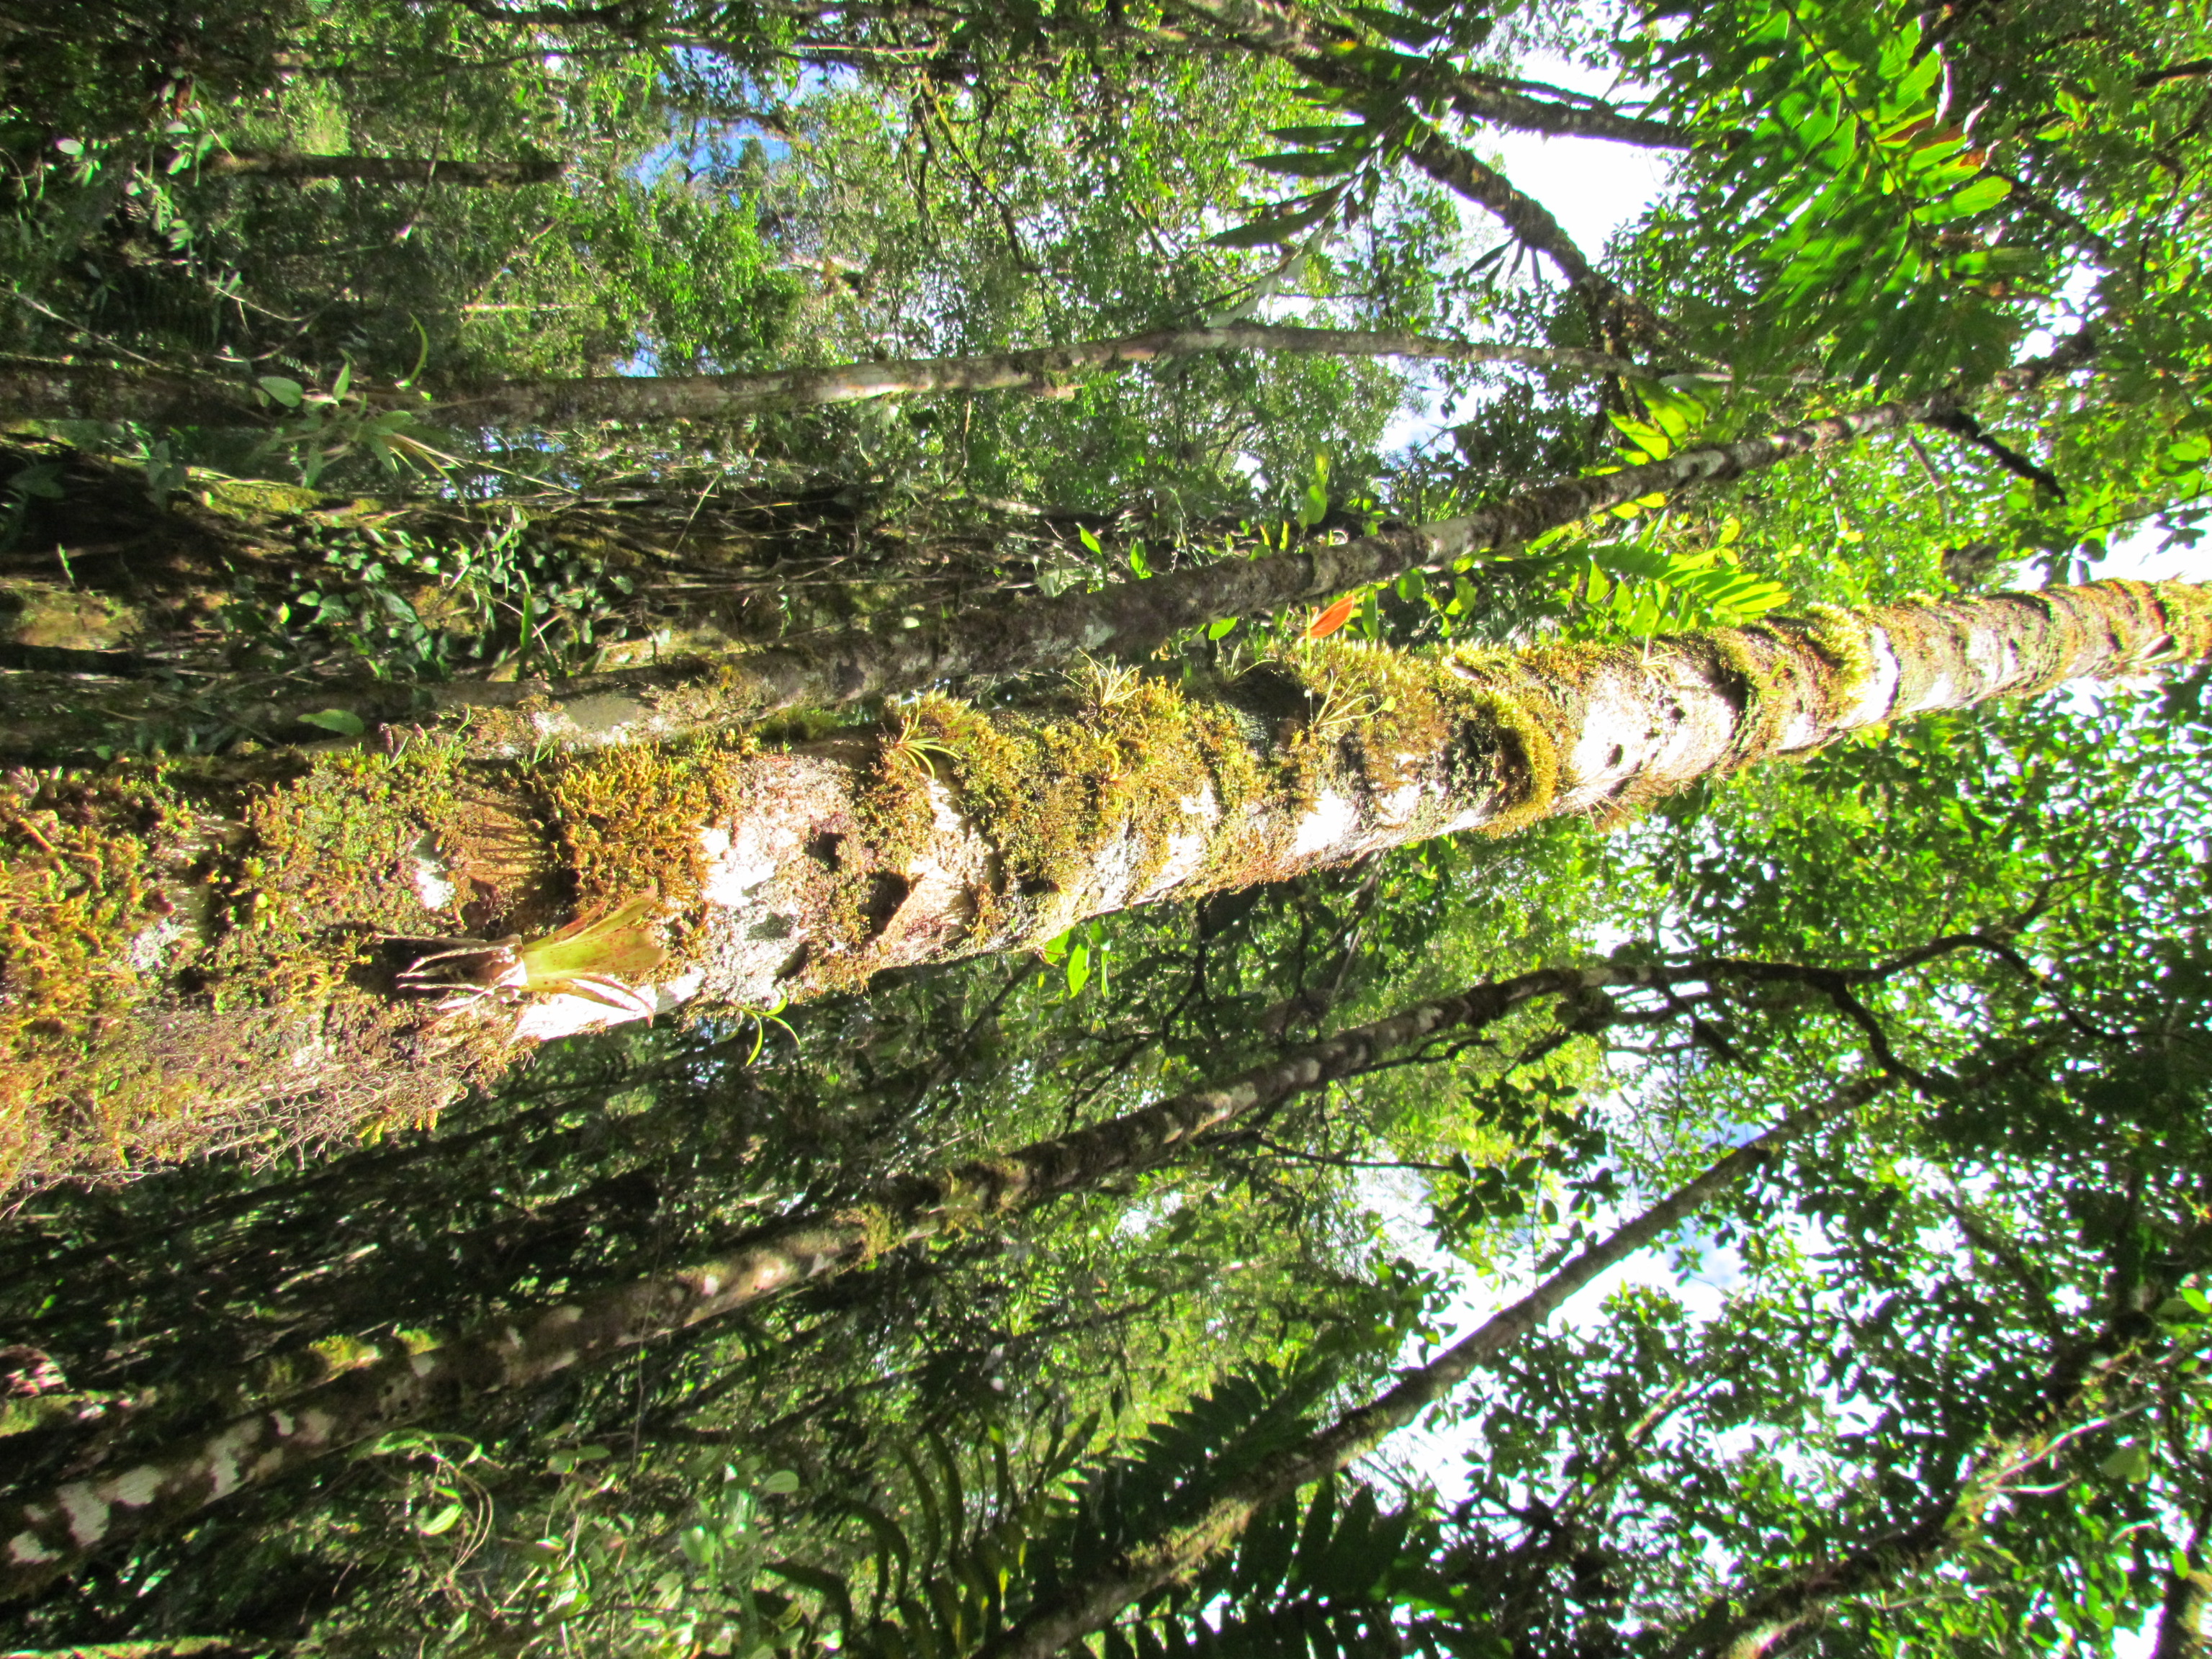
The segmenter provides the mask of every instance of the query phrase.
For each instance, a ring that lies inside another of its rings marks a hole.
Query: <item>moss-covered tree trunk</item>
[[[472,756],[505,758],[548,744],[570,749],[675,738],[799,708],[826,708],[967,678],[1064,668],[1088,653],[1142,661],[1180,631],[1231,617],[1261,616],[1502,549],[1643,497],[1735,479],[1807,454],[1925,422],[1952,426],[1966,417],[1947,393],[1872,406],[1607,472],[1534,482],[1466,516],[1335,541],[1319,538],[1252,559],[1234,558],[1017,605],[958,604],[943,622],[899,629],[827,628],[748,648],[720,629],[653,611],[656,633],[672,642],[652,664],[557,679],[460,678],[440,684],[323,677],[259,695],[225,712],[255,734],[295,739],[312,735],[301,719],[339,709],[369,725],[422,718],[426,706],[449,717],[523,710],[526,721],[488,720],[467,739]],[[199,566],[265,564],[278,550],[364,532],[404,532],[461,552],[494,531],[446,505],[338,501],[283,486],[227,480],[173,501],[156,557],[174,564],[179,545],[198,545]],[[664,522],[635,501],[620,510],[557,505],[528,515],[528,538],[556,555],[617,556],[647,571],[689,546],[697,561],[727,539],[721,513],[690,502]],[[118,720],[153,716],[176,700],[159,684],[118,684],[96,696],[76,682],[15,690],[18,719],[0,734],[0,756],[57,756],[109,741]],[[2048,362],[2006,372],[1991,383],[2000,391],[2021,390],[2079,360],[2087,342],[2078,340]],[[148,563],[143,531],[104,538],[135,583]],[[52,665],[58,672],[127,675],[135,665],[111,656]],[[45,601],[75,612],[86,595],[47,581]],[[0,642],[0,669],[47,665]],[[9,601],[7,562],[0,558],[0,609]],[[128,483],[117,479],[101,494],[131,497]]]
[[[1693,781],[1892,720],[2212,651],[2212,598],[2195,586],[2110,582],[2045,592],[1821,615],[1625,647],[1417,654],[1332,641],[1307,644],[1226,685],[1188,688],[1130,670],[1088,667],[1032,708],[991,712],[935,696],[898,711],[875,733],[777,750],[736,736],[563,753],[482,762],[455,736],[423,731],[336,752],[9,776],[0,787],[1,1121],[8,1174],[32,1179],[172,1155],[240,1137],[319,1135],[418,1116],[546,1040],[684,1007],[759,1008],[862,984],[876,972],[1041,943],[1088,916],[1292,876],[1443,833],[1503,833],[1549,815],[1621,816]]]

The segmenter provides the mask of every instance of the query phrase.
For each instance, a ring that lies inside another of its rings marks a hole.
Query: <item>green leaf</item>
[[[287,377],[274,375],[257,376],[257,385],[271,401],[288,408],[299,408],[306,393],[302,383]]]
[[[360,737],[367,732],[367,726],[360,717],[347,710],[337,708],[299,715],[300,722],[348,737]]]
[[[2010,195],[2011,185],[2004,179],[1984,175],[1946,199],[1943,204],[1954,216],[1963,216],[1980,212],[1995,206]]]
[[[423,1536],[438,1536],[451,1529],[462,1517],[465,1511],[463,1504],[458,1502],[450,1502],[427,1519],[417,1523],[416,1531]]]

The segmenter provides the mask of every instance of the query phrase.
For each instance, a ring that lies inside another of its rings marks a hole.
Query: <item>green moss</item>
[[[671,954],[684,960],[697,943],[684,919],[693,915],[708,869],[699,827],[732,819],[740,809],[743,773],[755,750],[749,740],[714,736],[689,744],[629,744],[563,756],[526,769],[522,775],[557,844],[560,866],[572,884],[578,909],[612,908],[641,894],[654,894],[671,921]]]
[[[272,517],[313,514],[324,499],[313,489],[264,480],[238,478],[212,474],[195,475],[200,501],[210,510],[228,517],[262,522]]]
[[[331,996],[343,981],[366,963],[377,934],[436,935],[454,931],[449,922],[428,909],[416,893],[413,865],[452,833],[459,818],[457,787],[459,753],[452,744],[417,740],[394,755],[354,749],[318,756],[297,777],[256,793],[245,809],[246,845],[229,872],[230,930],[216,952],[218,1006],[248,1001],[309,1005]]]
[[[1875,663],[1869,630],[1863,618],[1835,606],[1813,605],[1800,617],[1789,618],[1786,625],[1795,629],[1826,668],[1820,677],[1824,694],[1820,712],[1823,722],[1832,722],[1855,703],[1875,675]]]
[[[2212,591],[2202,585],[2178,582],[2152,583],[2151,600],[2158,606],[2162,625],[2174,642],[2174,653],[2180,660],[2196,660],[2212,653]]]
[[[901,1243],[904,1231],[898,1219],[889,1209],[878,1204],[866,1203],[836,1213],[832,1218],[836,1224],[857,1231],[861,1236],[860,1266],[867,1266]]]
[[[58,773],[18,773],[0,782],[0,1192],[27,1168],[52,1162],[61,1148],[64,1160],[110,1162],[150,1124],[173,1120],[188,1104],[191,1089],[149,1054],[121,1038],[153,991],[132,963],[134,943],[176,908],[162,884],[156,851],[175,817],[175,804],[155,775],[124,772],[93,781]]]
[[[1787,644],[1771,633],[1755,634],[1748,629],[1717,629],[1692,637],[1692,647],[1707,653],[1738,698],[1737,723],[1723,764],[1729,770],[1747,766],[1773,756],[1790,708],[1794,677],[1789,672],[1792,665]]]

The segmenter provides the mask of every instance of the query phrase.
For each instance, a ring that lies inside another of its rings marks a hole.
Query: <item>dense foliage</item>
[[[312,1463],[137,1532],[0,1605],[23,1653],[653,1653],[927,1659],[1169,1656],[2203,1653],[2212,1586],[2210,941],[2212,726],[2203,672],[1929,719],[1597,823],[1430,842],[1287,881],[1088,921],[1039,951],[896,973],[804,1007],[714,1008],[566,1042],[437,1114],[367,1128],[305,1093],[153,1152],[84,1138],[83,1177],[15,1191],[0,1231],[0,1502],[44,1503],[368,1376],[833,1224],[866,1240],[735,1314],[636,1327],[613,1356],[451,1389]],[[2052,0],[1904,12],[1851,0],[1672,7],[626,0],[603,6],[467,0],[0,3],[0,688],[17,780],[287,765],[303,743],[402,743],[458,687],[645,668],[712,679],[750,650],[833,629],[889,641],[984,613],[1352,539],[1897,398],[1925,400],[1900,431],[1636,501],[1294,613],[1217,616],[1139,665],[1064,662],[956,687],[981,707],[1125,697],[1146,678],[1260,686],[1302,636],[1340,630],[1375,651],[1610,644],[1765,615],[2092,576],[2118,543],[2195,545],[2205,489],[2207,26],[2187,9]],[[106,982],[28,811],[0,805],[0,1039],[42,1042]],[[1174,1145],[1096,1153],[1144,1109],[1413,1006],[1547,970],[1561,977],[1325,1071]],[[1495,132],[1674,155],[1668,190],[1604,249],[1583,249],[1495,163]],[[902,396],[921,362],[1243,323],[1394,335],[1373,349],[1199,348],[961,395]],[[991,1170],[1096,1131],[1091,1159],[1047,1204],[968,1205],[934,1171]],[[746,741],[876,740],[938,777],[899,700],[785,714]],[[749,377],[745,400],[686,421],[575,415],[607,381]],[[763,393],[762,375],[846,368],[905,380],[836,402]],[[1565,1291],[1651,1206],[1664,1224],[1545,1324],[1516,1299]],[[1387,710],[1354,702],[1279,718],[1350,740]],[[1480,1357],[1388,1422],[1361,1413],[1416,1391],[1472,1330]],[[1508,344],[1527,361],[1457,362],[1437,343]]]

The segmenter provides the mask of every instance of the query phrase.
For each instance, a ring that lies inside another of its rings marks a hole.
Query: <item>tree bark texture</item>
[[[429,420],[457,427],[551,427],[605,421],[643,422],[728,417],[769,408],[816,406],[898,397],[1015,391],[1045,396],[1072,395],[1073,376],[1092,372],[1120,372],[1146,362],[1223,350],[1486,363],[1579,374],[1633,374],[1640,371],[1621,356],[1571,348],[1539,349],[1468,342],[1407,333],[1233,324],[1218,327],[1158,330],[1127,337],[963,357],[904,360],[718,375],[600,377],[510,381],[426,404],[389,389],[365,387],[361,392],[369,410],[409,410]],[[170,426],[270,426],[282,416],[244,385],[172,371],[100,365],[21,362],[0,367],[0,410],[24,418],[123,420]]]
[[[981,1659],[1051,1659],[1066,1646],[1105,1626],[1146,1596],[1191,1576],[1207,1559],[1232,1542],[1260,1512],[1328,1474],[1346,1468],[1448,1396],[1478,1370],[1533,1331],[1599,1274],[1656,1242],[1723,1190],[1747,1176],[1790,1142],[1863,1105],[1890,1081],[1881,1078],[1850,1084],[1826,1100],[1790,1116],[1723,1158],[1602,1240],[1589,1245],[1527,1296],[1501,1310],[1426,1365],[1403,1373],[1394,1387],[1307,1439],[1273,1455],[1228,1485],[1198,1518],[1125,1556],[1121,1562],[1057,1601],[1031,1611],[999,1640],[984,1644]]]
[[[2190,585],[2106,582],[2035,593],[1820,615],[1623,647],[1414,654],[1333,641],[1308,642],[1225,684],[1183,686],[1126,669],[1088,665],[1029,708],[988,711],[935,695],[889,714],[877,732],[778,750],[734,737],[533,753],[526,711],[509,711],[519,759],[476,761],[456,739],[423,732],[333,752],[73,774],[16,772],[0,783],[0,929],[9,996],[0,1007],[0,1153],[11,1179],[40,1180],[170,1156],[219,1135],[313,1137],[417,1118],[545,1040],[690,1006],[756,1009],[864,984],[877,971],[1041,944],[1088,916],[1274,880],[1462,830],[1500,835],[1550,815],[1616,818],[1686,784],[1907,717],[2212,651],[2212,592]]]

